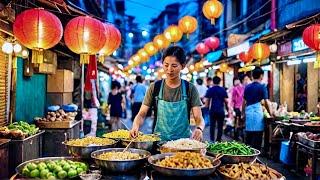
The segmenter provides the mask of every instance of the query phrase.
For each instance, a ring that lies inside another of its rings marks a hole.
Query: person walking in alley
[[[244,90],[244,86],[243,86],[238,78],[235,78],[234,81],[234,86],[231,93],[232,95],[232,99],[231,97],[233,108],[235,113],[234,122],[234,139],[237,140],[238,140],[239,132],[241,131],[242,127],[242,121],[241,117],[242,113],[241,114],[242,109],[243,99]]]
[[[211,141],[221,141],[222,133],[223,129],[223,125],[225,117],[225,112],[224,107],[229,108],[227,107],[228,101],[228,96],[226,91],[225,88],[224,88],[220,86],[221,78],[217,76],[216,75],[213,79],[213,86],[207,90],[205,97],[205,107],[209,107],[210,119],[210,137]],[[217,128],[218,132],[216,140],[215,138],[215,129],[217,123]]]
[[[142,85],[143,81],[142,76],[138,75],[136,77],[136,85],[135,85],[132,87],[131,96],[133,102],[132,107],[132,121],[133,121],[135,117],[138,113],[142,104],[144,98],[146,93],[147,88],[146,87],[143,83]]]
[[[119,91],[121,87],[120,83],[117,81],[113,81],[111,85],[111,91],[109,94],[108,99],[108,103],[110,111],[110,116],[111,130],[113,131],[117,130],[121,128],[121,123],[120,118],[122,117],[122,113],[125,108],[125,97]]]
[[[262,139],[264,128],[264,122],[263,109],[261,103],[264,103],[267,110],[269,114],[273,114],[270,111],[270,103],[268,99],[268,95],[266,86],[261,83],[263,76],[264,72],[260,67],[256,67],[252,73],[253,78],[253,82],[249,84],[245,87],[244,93],[244,97],[243,110],[245,117],[246,142],[249,145],[254,148],[259,150],[261,149]]]

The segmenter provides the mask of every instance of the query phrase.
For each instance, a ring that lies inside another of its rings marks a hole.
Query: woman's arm
[[[192,135],[192,138],[200,141],[201,140],[203,139],[203,131],[205,127],[204,119],[203,119],[201,110],[200,106],[196,106],[192,108],[192,112],[195,120],[196,125],[196,129],[194,131]]]
[[[145,118],[149,109],[149,107],[143,104],[142,104],[140,109],[138,113],[134,119],[133,125],[131,130],[130,133],[131,137],[135,138],[136,137],[138,136],[139,127],[143,124]]]

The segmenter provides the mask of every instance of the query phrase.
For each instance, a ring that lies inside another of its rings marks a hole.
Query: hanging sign
[[[298,38],[296,38],[292,40],[292,52],[295,52],[303,50],[308,49],[308,46],[304,43],[302,38],[300,37]]]

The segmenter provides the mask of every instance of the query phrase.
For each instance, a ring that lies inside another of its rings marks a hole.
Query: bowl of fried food
[[[148,161],[155,170],[165,175],[172,176],[207,176],[213,174],[216,169],[220,164],[220,160],[194,152],[179,152],[175,153],[169,153],[159,154],[149,157]]]
[[[218,170],[219,174],[225,179],[233,180],[240,179],[256,179],[271,180],[276,179],[281,180],[285,180],[285,177],[281,174],[275,170],[269,167],[262,164],[256,163],[251,164],[247,163],[240,163],[238,164],[229,164],[219,167]]]
[[[120,130],[110,132],[103,135],[103,137],[111,139],[120,140],[130,139],[130,131],[128,130],[122,129],[118,129]],[[143,134],[141,133],[143,132],[139,132],[139,135]]]
[[[108,171],[115,172],[127,172],[133,170],[142,166],[147,162],[147,158],[152,154],[146,150],[129,148],[125,150],[124,152],[125,148],[107,148],[109,149],[104,149],[96,151],[92,153],[91,152],[91,156],[94,160],[96,164],[102,168],[103,168]]]
[[[156,144],[156,143],[160,141],[160,137],[154,134],[141,134],[143,135],[139,135],[137,138],[133,139],[122,139],[121,141],[122,145],[126,147],[130,142],[131,141],[133,142],[128,146],[131,148],[141,149],[149,151],[151,151]]]
[[[97,150],[113,147],[116,145],[117,141],[112,139],[95,137],[84,137],[86,138],[78,139],[72,139],[68,141],[63,142],[63,144],[67,147],[68,151],[71,156],[86,159],[90,159],[91,155],[91,153]]]
[[[204,153],[205,155],[206,148],[206,144],[196,140],[187,138],[181,138],[181,139],[170,141],[169,141],[165,143],[160,146],[160,152],[163,153],[168,153],[183,152],[188,151],[193,152]]]

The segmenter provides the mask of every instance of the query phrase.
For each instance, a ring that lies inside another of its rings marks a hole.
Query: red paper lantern
[[[65,28],[64,37],[65,42],[67,47],[72,51],[80,55],[80,64],[89,64],[89,55],[93,55],[99,52],[99,50],[103,48],[105,44],[106,40],[105,29],[103,23],[95,19],[88,16],[79,16],[69,21]]]
[[[99,52],[99,62],[103,63],[105,59],[105,56],[109,56],[117,49],[118,49],[121,43],[121,34],[119,30],[113,25],[108,23],[104,23],[105,33],[106,39],[105,43],[103,47]]]
[[[239,58],[243,63],[247,63],[252,61],[253,59],[251,55],[247,52],[243,52],[239,54]]]
[[[320,24],[315,24],[306,28],[303,32],[303,40],[306,45],[312,49],[316,51],[317,51],[316,55],[316,59],[318,63],[320,60],[320,52],[319,54],[320,48]]]
[[[268,45],[263,43],[255,43],[251,46],[253,47],[250,47],[249,52],[250,56],[259,61],[260,61],[268,57],[269,57],[270,53],[270,50]]]
[[[32,63],[43,63],[43,50],[48,49],[54,46],[61,40],[63,33],[63,28],[61,23],[59,19],[53,14],[43,9],[39,8],[34,8],[36,9],[31,9],[24,11],[16,17],[15,21],[13,25],[13,32],[15,36],[21,44],[32,50]]]
[[[205,53],[206,55],[210,50],[205,44],[201,42],[202,43],[198,43],[196,46],[196,50],[202,57]]]
[[[215,37],[208,37],[210,38],[206,38],[204,42],[206,46],[212,49],[213,50],[214,50],[219,47],[220,43],[220,42],[219,38]]]

